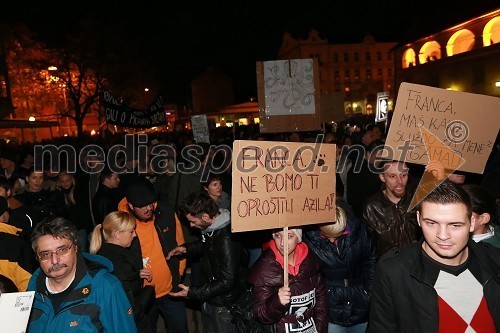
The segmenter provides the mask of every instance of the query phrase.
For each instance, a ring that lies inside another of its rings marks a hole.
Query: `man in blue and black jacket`
[[[113,266],[109,260],[101,256],[78,252],[77,227],[68,220],[60,217],[40,222],[32,232],[32,246],[41,267],[32,275],[27,290],[36,291],[33,307],[28,326],[28,331],[40,333],[49,332],[108,332],[133,333],[137,331],[131,306],[120,281],[111,273]]]

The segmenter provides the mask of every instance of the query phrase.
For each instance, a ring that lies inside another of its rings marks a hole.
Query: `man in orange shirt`
[[[187,320],[184,300],[169,296],[170,291],[177,291],[180,281],[185,269],[185,260],[171,260],[167,262],[166,257],[170,251],[179,245],[184,244],[184,238],[179,220],[173,209],[164,202],[157,202],[153,186],[150,182],[143,178],[129,185],[125,197],[119,204],[119,210],[133,214],[136,219],[136,232],[137,236],[132,244],[131,248],[141,251],[144,267],[152,271],[152,281],[148,283],[155,286],[156,296],[156,302],[147,315],[152,332],[156,332],[158,316],[161,312],[165,322],[166,330],[173,333],[187,332]]]

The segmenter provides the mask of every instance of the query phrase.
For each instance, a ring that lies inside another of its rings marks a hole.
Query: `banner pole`
[[[283,229],[284,245],[284,287],[288,287],[289,282],[288,281],[288,247],[289,249],[288,242],[288,226],[285,226]]]

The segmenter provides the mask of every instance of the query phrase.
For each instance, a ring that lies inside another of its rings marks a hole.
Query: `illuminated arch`
[[[415,52],[412,48],[408,48],[403,54],[402,61],[402,68],[407,68],[416,64],[416,56]]]
[[[492,19],[486,24],[484,29],[483,32],[483,45],[485,46],[489,46],[500,42],[500,16],[497,16]]]
[[[419,63],[421,64],[425,63],[429,61],[441,59],[441,49],[439,43],[435,41],[429,41],[424,44],[421,48],[419,54]]]
[[[461,53],[469,51],[473,48],[475,40],[475,36],[471,31],[466,29],[462,29],[454,33],[449,40],[446,46],[446,51],[448,56],[452,56]]]

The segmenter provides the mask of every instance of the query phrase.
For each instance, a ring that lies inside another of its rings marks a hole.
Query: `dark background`
[[[133,6],[93,4],[88,2],[74,2],[58,5],[43,3],[31,5],[26,4],[13,4],[12,10],[1,11],[0,18],[3,22],[23,21],[50,45],[55,45],[67,34],[77,29],[81,20],[97,21],[105,25],[119,27],[126,38],[137,44],[142,58],[153,68],[160,91],[166,102],[175,102],[185,104],[189,97],[191,80],[212,65],[217,65],[234,80],[236,102],[243,102],[256,95],[255,62],[276,59],[284,31],[290,32],[294,38],[306,38],[310,30],[314,28],[331,43],[360,43],[368,32],[379,42],[405,42],[434,33],[496,8],[500,8],[500,0],[481,0],[473,2],[451,1],[354,1],[344,0],[287,2],[270,0],[265,2],[250,1],[221,4],[211,1],[198,2],[184,1],[174,5],[169,2],[152,4],[137,2]]]

